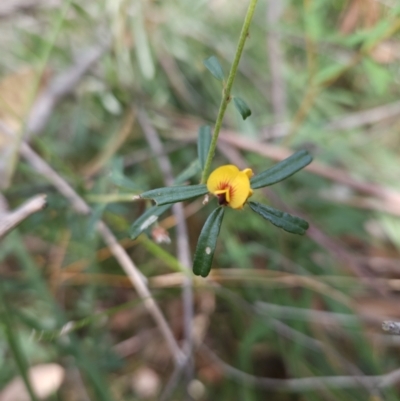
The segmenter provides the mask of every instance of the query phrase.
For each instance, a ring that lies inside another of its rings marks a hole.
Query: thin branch
[[[248,34],[256,6],[258,0],[250,0],[250,1],[240,35],[234,59],[225,85],[223,90],[222,97],[217,117],[211,142],[208,154],[203,171],[201,179],[201,183],[205,183],[208,177],[211,168],[211,164],[214,156],[218,140],[218,139],[226,109],[231,99],[231,91],[241,57]]]
[[[360,319],[356,316],[351,314],[337,313],[303,308],[286,306],[263,302],[256,302],[255,310],[260,314],[270,317],[278,316],[282,319],[292,319],[317,323],[325,325],[335,325],[339,324],[349,326],[353,326],[360,323]]]
[[[186,367],[186,376],[188,384],[193,378],[193,369],[192,352],[193,346],[192,331],[194,311],[193,299],[192,278],[190,275],[186,275],[182,284],[183,290],[184,329],[185,341],[185,354],[187,358],[186,364],[181,366],[182,369]],[[172,166],[169,159],[164,152],[163,145],[156,131],[150,122],[145,112],[142,110],[138,112],[138,120],[142,128],[148,143],[153,153],[159,155],[156,159],[164,179],[165,186],[169,186],[173,185],[174,181]],[[175,203],[172,208],[177,223],[176,227],[177,241],[177,252],[179,263],[190,271],[192,264],[187,226],[183,207],[181,203]],[[178,371],[173,377],[179,378],[180,374]]]
[[[375,107],[370,109],[362,110],[337,117],[328,122],[320,127],[321,132],[322,131],[349,130],[363,127],[363,126],[375,124],[400,115],[400,101],[391,103]],[[270,139],[284,137],[289,134],[290,124],[287,122],[282,122],[278,124],[273,124],[262,129],[261,134],[261,139]]]
[[[386,119],[395,117],[400,114],[400,102],[395,102],[393,103],[387,104],[373,108],[356,112],[346,115],[338,117],[332,120],[324,126],[323,130],[347,130],[357,128],[365,125],[374,124]]]
[[[269,318],[267,324],[271,325],[279,335],[295,342],[300,345],[312,350],[325,353],[334,357],[351,375],[360,376],[365,375],[359,368],[344,357],[333,347],[292,328],[284,323],[274,318]],[[225,287],[216,287],[220,292],[224,293],[224,296],[227,296],[248,314],[249,313],[258,315],[257,305],[250,304],[235,293]],[[373,386],[365,382],[364,387],[373,395],[377,394],[377,389]]]
[[[22,205],[13,211],[0,216],[0,238],[4,237],[7,233],[13,229],[23,221],[33,214],[42,210],[47,206],[46,194],[40,194],[31,198]]]
[[[146,308],[153,318],[165,339],[173,356],[176,365],[181,365],[186,357],[180,349],[174,336],[160,309],[151,294],[146,284],[145,279],[106,224],[100,220],[97,224],[96,228],[98,232],[110,249],[110,250],[125,272],[136,289]],[[81,214],[88,214],[92,211],[87,204],[61,176],[56,172],[38,155],[25,143],[23,143],[20,150],[21,154],[26,160],[37,172],[45,177],[71,204],[74,210]]]
[[[173,393],[173,392],[178,384],[183,372],[183,369],[176,366],[169,378],[167,383],[164,388],[159,398],[159,401],[166,401],[170,398]]]
[[[374,376],[330,376],[312,377],[292,379],[277,379],[255,376],[242,371],[232,366],[225,362],[206,346],[202,345],[201,349],[211,360],[222,368],[226,375],[235,380],[244,384],[270,390],[288,392],[295,392],[299,393],[317,389],[332,388],[340,388],[375,387],[379,388],[386,387],[396,384],[400,379],[400,369],[387,374]]]

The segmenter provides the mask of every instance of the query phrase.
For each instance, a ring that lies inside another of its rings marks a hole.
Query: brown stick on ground
[[[0,238],[4,237],[8,233],[31,215],[45,208],[47,203],[45,194],[40,194],[31,198],[18,208],[11,212],[0,215]]]
[[[183,291],[182,295],[183,305],[183,309],[185,345],[184,349],[187,359],[184,364],[175,368],[180,371],[185,369],[187,384],[194,379],[194,368],[192,358],[193,347],[192,330],[193,329],[194,307],[192,283],[192,277],[188,274],[184,279],[182,285]],[[170,161],[163,151],[163,145],[156,130],[152,125],[144,110],[138,111],[138,121],[141,126],[147,141],[153,153],[161,155],[156,159],[164,181],[165,186],[173,186],[174,180],[172,166]],[[182,203],[175,203],[172,207],[173,213],[176,219],[177,253],[179,262],[190,272],[192,264],[190,249],[188,230],[186,222]],[[179,377],[181,373],[177,371],[176,375]]]
[[[153,318],[164,337],[168,345],[174,359],[175,364],[179,366],[185,361],[186,357],[180,348],[165,318],[148,288],[145,279],[112,232],[104,222],[100,220],[97,224],[96,229],[106,244],[129,278],[132,284],[136,289],[145,307]],[[75,211],[81,214],[89,214],[91,210],[87,203],[77,194],[71,186],[25,143],[23,143],[20,150],[21,154],[33,168],[47,179],[64,197],[68,199]]]

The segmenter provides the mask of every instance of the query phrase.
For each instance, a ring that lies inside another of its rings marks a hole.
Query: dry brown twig
[[[4,237],[8,233],[31,215],[42,210],[46,207],[47,203],[45,194],[40,194],[31,198],[22,205],[13,211],[8,213],[0,214],[0,238]]]
[[[185,276],[182,284],[183,292],[182,296],[183,300],[185,345],[184,350],[186,357],[186,363],[176,367],[177,371],[172,377],[179,376],[184,368],[186,371],[187,385],[193,379],[194,373],[194,367],[192,359],[193,344],[192,331],[194,312],[194,308],[192,284],[192,278],[189,274]],[[168,158],[164,153],[163,146],[157,132],[151,124],[144,110],[138,111],[138,119],[148,143],[153,153],[161,155],[156,158],[158,164],[166,186],[173,186],[174,180],[172,166]],[[180,264],[186,268],[189,272],[191,271],[192,261],[190,250],[188,231],[183,206],[181,203],[177,203],[172,206],[173,213],[176,219],[177,247],[177,254]]]
[[[166,320],[148,288],[144,278],[124,249],[118,242],[115,236],[104,222],[100,220],[97,224],[96,229],[106,244],[129,278],[136,289],[146,308],[155,321],[166,341],[174,359],[176,365],[180,366],[186,358],[176,341]],[[23,143],[20,150],[21,154],[25,159],[37,172],[45,177],[71,204],[73,208],[77,213],[86,215],[91,212],[90,208],[87,204],[60,175],[59,175],[38,155],[25,143]]]
[[[278,379],[255,376],[242,371],[226,363],[207,347],[204,345],[200,348],[211,360],[222,368],[226,375],[240,382],[269,390],[299,392],[303,392],[315,389],[332,388],[341,388],[370,387],[381,388],[388,387],[397,383],[400,379],[400,369],[383,375],[369,376],[364,375],[356,376],[330,376],[312,377],[289,379]]]
[[[391,103],[369,109],[363,110],[338,117],[333,119],[323,127],[323,130],[347,130],[356,128],[371,124],[375,124],[384,120],[399,116],[400,112],[400,101]]]

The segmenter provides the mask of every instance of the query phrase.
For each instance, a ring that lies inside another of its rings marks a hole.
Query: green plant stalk
[[[211,143],[202,175],[201,179],[201,183],[205,183],[210,172],[212,161],[214,157],[218,139],[224,116],[226,110],[231,98],[230,94],[237,71],[239,63],[248,33],[252,18],[254,14],[255,8],[258,0],[251,0],[245,18],[240,35],[236,53],[225,86],[223,90],[222,97]]]
[[[27,390],[32,401],[38,401],[36,396],[31,385],[28,375],[28,362],[25,355],[20,342],[19,337],[15,330],[13,329],[13,325],[12,316],[9,309],[5,296],[3,296],[3,290],[0,283],[0,297],[1,311],[0,316],[2,321],[4,325],[4,329],[5,333],[10,349],[15,361],[23,381]]]

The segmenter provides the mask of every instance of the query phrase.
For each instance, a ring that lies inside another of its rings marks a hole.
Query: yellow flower
[[[247,200],[252,194],[253,192],[250,186],[250,178],[253,174],[252,170],[248,168],[242,171],[240,171],[235,165],[225,165],[218,168],[212,172],[207,181],[207,188],[209,192],[217,196],[220,205],[227,205],[234,209],[241,209]]]

